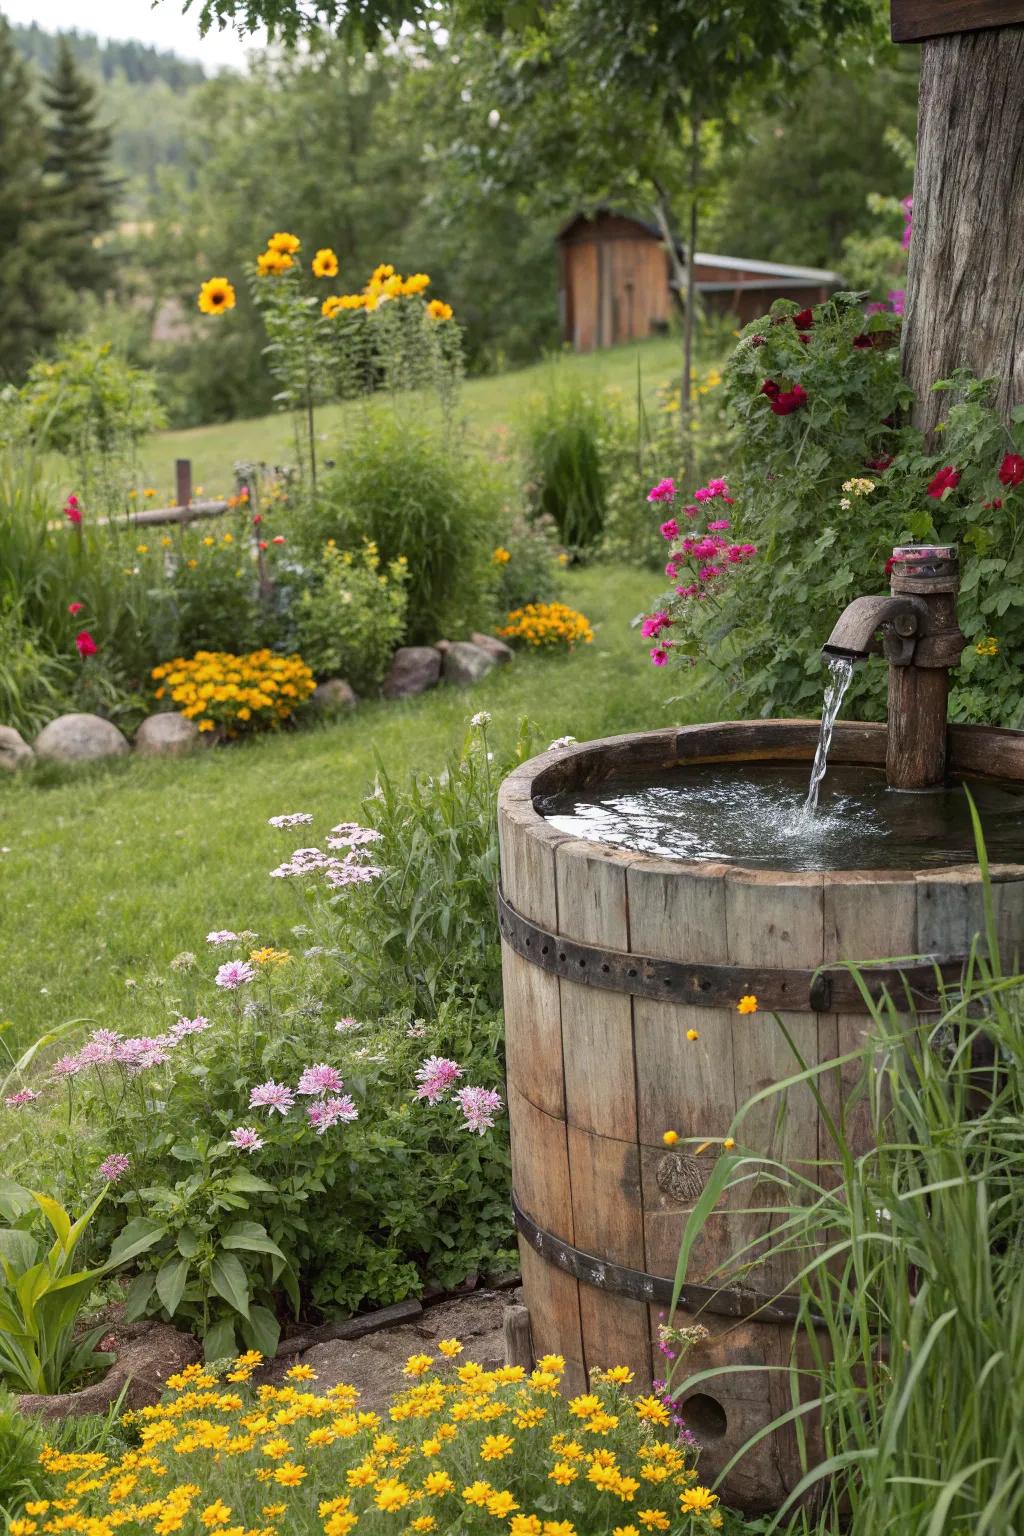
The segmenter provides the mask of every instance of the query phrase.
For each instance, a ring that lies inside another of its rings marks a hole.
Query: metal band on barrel
[[[498,891],[499,924],[502,937],[520,957],[560,977],[586,986],[679,1004],[711,1008],[734,1008],[741,996],[754,994],[762,1011],[870,1013],[869,1006],[854,975],[846,967],[832,966],[813,970],[749,967],[703,962],[672,961],[593,946],[550,933],[516,911]],[[857,968],[860,977],[873,1000],[887,993],[897,1007],[920,1012],[938,1011],[943,987],[955,985],[963,976],[964,957],[930,956],[905,965],[867,963]]]
[[[622,1266],[582,1251],[541,1227],[526,1213],[513,1192],[512,1205],[517,1229],[542,1258],[587,1285],[649,1304],[670,1305],[674,1286],[673,1280]],[[801,1304],[796,1296],[769,1296],[749,1289],[734,1287],[716,1288],[692,1284],[683,1284],[677,1304],[692,1313],[706,1312],[718,1316],[738,1318],[755,1317],[764,1323],[792,1323],[800,1316]]]

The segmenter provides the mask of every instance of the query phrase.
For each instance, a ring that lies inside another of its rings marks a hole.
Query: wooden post
[[[933,382],[966,365],[978,376],[994,376],[996,407],[1005,415],[1024,399],[1024,88],[1024,3],[1020,0],[892,0],[892,34],[895,42],[922,41],[916,171],[903,346],[903,371],[915,394],[914,423],[929,434],[947,407],[943,396],[931,393]]]
[[[176,459],[175,464],[176,486],[176,501],[178,506],[183,507],[190,505],[192,498],[192,468],[191,461],[187,459]]]
[[[525,1306],[517,1305],[507,1308],[503,1316],[504,1362],[506,1366],[520,1366],[527,1372],[532,1371],[535,1363],[529,1312]]]

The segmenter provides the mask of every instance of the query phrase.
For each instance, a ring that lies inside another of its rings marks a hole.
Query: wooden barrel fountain
[[[796,1070],[789,1049],[767,1011],[778,1010],[808,1063],[824,1062],[860,1045],[869,1017],[844,962],[913,955],[943,956],[950,976],[984,925],[978,866],[795,873],[665,858],[572,837],[556,829],[535,807],[541,797],[632,775],[647,782],[682,763],[812,762],[818,722],[773,721],[698,726],[637,734],[547,752],[510,774],[500,790],[501,912],[514,1198],[525,1290],[537,1353],[562,1353],[569,1390],[582,1390],[591,1367],[627,1364],[640,1391],[666,1372],[657,1345],[657,1327],[670,1297],[683,1226],[713,1166],[714,1147],[698,1158],[685,1138],[725,1137],[736,1112],[753,1094]],[[699,1320],[712,1335],[691,1358],[694,1370],[720,1365],[785,1365],[790,1355],[795,1267],[777,1260],[744,1274],[742,1290],[711,1279],[718,1266],[766,1230],[767,1218],[729,1208],[758,1202],[747,1192],[741,1202],[729,1196],[709,1219],[692,1253],[679,1325]],[[792,1406],[786,1374],[751,1371],[720,1376],[683,1401],[682,1412],[702,1445],[702,1476],[712,1477],[752,1434]],[[769,1098],[744,1119],[744,1145],[789,1162],[834,1156],[811,1093],[790,1090],[784,1116]],[[767,1438],[733,1470],[721,1492],[748,1511],[773,1507],[800,1477],[795,1435],[788,1427]],[[952,727],[948,758],[953,772],[1024,782],[1024,734],[995,729]],[[1004,966],[1024,945],[1024,866],[998,864],[993,869],[995,907]],[[839,724],[829,763],[883,766],[886,752],[885,726]],[[898,997],[910,986],[921,1012],[934,1005],[935,969],[929,965],[874,975]],[[759,1013],[741,1016],[736,1001],[750,992],[759,998]],[[845,1085],[828,1073],[822,1087],[836,1104]],[[666,1128],[680,1132],[680,1147],[663,1145]]]

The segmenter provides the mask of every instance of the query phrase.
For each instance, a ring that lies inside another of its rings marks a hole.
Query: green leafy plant
[[[558,596],[560,571],[569,559],[567,553],[559,549],[553,520],[543,516],[532,520],[518,511],[509,513],[504,523],[495,529],[496,545],[491,558],[496,570],[495,609],[500,618],[512,610],[535,602],[549,602]]]
[[[99,1280],[151,1247],[154,1235],[130,1223],[117,1238],[105,1263],[84,1269],[73,1268],[74,1254],[106,1194],[106,1185],[77,1222],[51,1197],[4,1180],[0,1185],[0,1212],[9,1224],[0,1230],[0,1370],[5,1380],[29,1393],[56,1393],[113,1357],[96,1353],[95,1345],[104,1330],[101,1325],[82,1334],[76,1333],[80,1312]],[[33,1208],[42,1213],[53,1234],[52,1245],[33,1231]]]
[[[318,677],[341,675],[359,692],[370,692],[379,685],[406,628],[408,563],[402,556],[383,569],[375,546],[366,542],[359,552],[341,550],[331,542],[323,550],[317,586],[303,590],[297,604],[296,621],[298,649]]]
[[[600,387],[585,385],[577,377],[552,368],[547,390],[529,399],[518,430],[527,504],[534,516],[544,515],[553,520],[562,543],[574,550],[590,549],[598,544],[604,526],[609,485],[604,454],[606,441],[620,439],[626,431],[620,410]]]
[[[322,479],[319,502],[298,515],[298,532],[308,556],[317,558],[330,537],[343,549],[356,549],[364,540],[375,544],[385,568],[404,555],[409,567],[406,642],[430,644],[443,637],[455,638],[487,625],[492,612],[494,517],[505,496],[502,483],[490,461],[457,450],[443,434],[413,423],[396,411],[368,412],[364,427],[343,449],[335,469]]]

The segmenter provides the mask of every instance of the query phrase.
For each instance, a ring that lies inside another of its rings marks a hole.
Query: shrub
[[[192,659],[178,658],[152,669],[152,679],[160,684],[153,695],[158,701],[169,699],[187,719],[197,719],[200,732],[218,729],[230,736],[264,727],[275,728],[291,718],[316,687],[314,677],[300,656],[281,657],[265,649],[245,655],[199,651]]]
[[[65,708],[75,682],[75,670],[70,658],[56,655],[48,649],[45,636],[25,622],[21,605],[11,603],[0,606],[0,722],[12,725],[30,737]]]
[[[305,549],[313,557],[332,536],[340,548],[356,548],[363,540],[375,544],[385,567],[404,556],[409,569],[406,637],[409,643],[432,643],[444,636],[455,637],[487,626],[492,604],[494,529],[505,491],[489,462],[455,451],[445,436],[414,425],[404,418],[385,410],[367,415],[364,432],[344,448],[336,468],[323,480],[319,502],[305,513],[301,524]]]
[[[598,545],[605,522],[609,482],[604,459],[605,442],[623,437],[625,426],[621,413],[600,386],[587,385],[574,375],[563,375],[553,368],[544,394],[531,397],[522,416],[518,432],[528,507],[533,515],[551,517],[565,546],[584,551]]]
[[[496,570],[495,607],[501,615],[529,603],[550,602],[558,595],[558,578],[561,570],[568,562],[568,555],[558,549],[553,521],[545,516],[532,520],[517,512],[497,529],[498,541],[491,557]]]
[[[296,614],[298,644],[307,663],[318,677],[341,675],[359,692],[370,692],[380,684],[406,627],[408,562],[401,556],[383,571],[376,546],[364,543],[361,552],[343,551],[330,541],[323,550],[318,585],[301,593]]]
[[[189,530],[173,541],[171,535],[163,535],[160,547],[174,550],[168,584],[175,622],[175,648],[184,654],[202,650],[238,652],[253,649],[267,641],[265,614],[249,549],[230,530],[217,534]]]
[[[169,1380],[164,1404],[127,1415],[148,1453],[108,1467],[47,1448],[42,1465],[62,1479],[78,1513],[105,1521],[118,1510],[126,1477],[134,1500],[153,1511],[162,1527],[189,1521],[196,1529],[234,1522],[232,1529],[273,1529],[340,1536],[352,1531],[456,1532],[494,1528],[517,1536],[584,1536],[599,1531],[666,1531],[671,1536],[701,1536],[724,1527],[716,1496],[697,1481],[696,1454],[669,1436],[666,1411],[655,1398],[626,1396],[632,1373],[624,1366],[592,1371],[591,1390],[568,1401],[557,1390],[566,1362],[559,1356],[544,1356],[529,1376],[520,1365],[489,1370],[471,1361],[459,1366],[462,1343],[454,1337],[438,1342],[438,1356],[424,1351],[409,1357],[404,1372],[409,1385],[392,1400],[387,1416],[359,1410],[357,1389],[340,1382],[321,1396],[308,1389],[317,1373],[302,1364],[290,1368],[282,1385],[246,1386],[260,1360],[247,1354],[235,1361],[221,1386],[217,1370],[189,1367]],[[168,1486],[163,1453],[174,1443],[174,1487]],[[184,1436],[181,1432],[201,1412],[201,1427]],[[268,1428],[274,1429],[273,1460],[266,1454]],[[262,1442],[253,1433],[254,1419],[265,1425]]]
[[[591,644],[594,637],[589,622],[583,614],[559,602],[527,605],[523,608],[509,613],[507,623],[497,632],[504,638],[520,641],[534,648],[573,650],[577,643]]]

